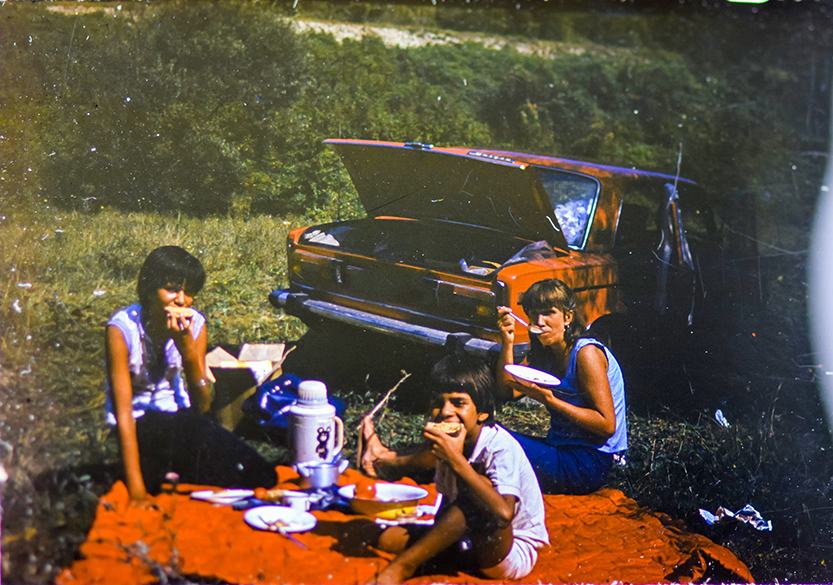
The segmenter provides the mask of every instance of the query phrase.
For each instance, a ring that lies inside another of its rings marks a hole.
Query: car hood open
[[[568,251],[568,246],[538,173],[527,163],[478,149],[436,148],[420,144],[332,139],[324,141],[338,151],[350,175],[368,215],[372,217],[385,216],[437,219],[487,227],[532,240],[546,240],[553,248]]]

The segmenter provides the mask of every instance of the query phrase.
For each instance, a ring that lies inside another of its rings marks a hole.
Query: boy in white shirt
[[[401,583],[413,575],[422,564],[464,539],[470,541],[478,569],[486,577],[494,579],[521,579],[531,572],[537,560],[537,550],[549,543],[544,520],[544,502],[534,471],[520,446],[504,428],[495,424],[493,394],[495,381],[487,365],[476,358],[455,355],[444,358],[434,366],[430,378],[432,397],[431,420],[424,429],[425,442],[409,453],[397,453],[384,446],[376,434],[370,417],[363,420],[362,429],[366,450],[361,458],[364,471],[375,476],[378,470],[407,467],[434,467],[436,484],[446,503],[432,528],[420,536],[416,531],[397,526],[386,529],[379,537],[379,548],[398,555],[375,578],[376,583]]]

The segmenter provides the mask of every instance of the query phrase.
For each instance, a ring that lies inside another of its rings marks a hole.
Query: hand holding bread
[[[449,462],[462,456],[464,445],[466,438],[466,428],[458,421],[447,420],[439,422],[429,422],[425,425],[423,433],[424,437],[431,444],[431,452],[434,456],[443,461]]]
[[[177,331],[182,331],[189,328],[194,314],[194,310],[188,307],[172,306],[166,306],[165,309],[167,317],[168,328]]]
[[[440,422],[427,422],[425,429],[434,429],[450,436],[456,436],[460,433],[462,426],[459,422],[453,421],[444,421]]]

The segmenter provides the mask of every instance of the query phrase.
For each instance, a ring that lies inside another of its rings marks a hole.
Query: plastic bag
[[[242,405],[242,409],[245,415],[264,426],[286,428],[290,424],[286,415],[289,408],[297,399],[297,387],[303,380],[298,376],[286,373],[275,379],[267,381],[258,386],[254,394],[247,398]],[[345,408],[345,403],[336,397],[328,396],[328,402],[334,406],[338,416]]]

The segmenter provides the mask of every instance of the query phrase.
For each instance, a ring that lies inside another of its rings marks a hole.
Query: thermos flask
[[[295,463],[316,462],[331,462],[335,460],[343,448],[344,435],[343,422],[336,414],[336,408],[328,402],[326,385],[322,381],[306,380],[299,384],[297,390],[298,398],[289,409],[292,443],[295,454]]]

